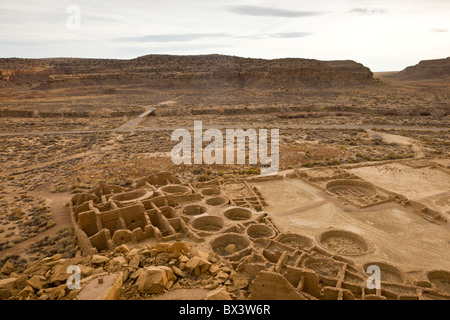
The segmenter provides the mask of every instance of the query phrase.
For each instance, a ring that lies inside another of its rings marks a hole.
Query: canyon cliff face
[[[322,61],[306,59],[279,59],[273,60],[255,59],[218,55],[189,56],[149,55],[130,60],[61,58],[57,59],[20,59],[14,58],[0,59],[0,86],[29,86],[43,89],[60,88],[76,86],[89,86],[98,84],[107,85],[124,85],[128,84],[147,85],[157,88],[203,89],[216,88],[294,89],[298,87],[319,87],[348,86],[372,84],[374,80],[372,72],[361,64],[351,61]]]
[[[408,67],[402,71],[392,75],[390,77],[400,80],[434,80],[432,79],[441,80],[450,80],[450,57],[443,59],[429,60],[425,60],[421,61],[416,65]]]

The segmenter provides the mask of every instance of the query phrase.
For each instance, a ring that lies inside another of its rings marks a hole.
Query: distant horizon
[[[249,57],[234,55],[216,53],[194,54],[182,54],[160,53],[154,54],[150,53],[130,58],[116,58],[94,57],[80,57],[70,56],[38,57],[20,57],[16,56],[8,57],[0,57],[0,59],[26,59],[35,60],[58,59],[84,59],[117,60],[132,60],[143,57],[148,56],[179,56],[177,57],[186,56],[222,56],[235,57],[247,59],[275,60],[292,59],[312,60],[328,62],[333,61],[351,61],[362,64],[363,66],[368,68],[374,73],[396,72],[400,72],[404,70],[409,66],[399,70],[373,70],[368,66],[367,66],[362,63],[352,59],[340,59],[324,60],[312,58],[298,57],[284,57],[269,59],[270,58]],[[422,61],[437,60],[441,60],[446,59],[450,57],[441,57],[443,58],[421,60],[411,66],[415,65]]]
[[[295,0],[216,0],[176,0],[158,1],[129,0],[125,3],[117,0],[98,0],[94,2],[86,0],[16,0],[15,2],[0,2],[0,56],[24,58],[71,57],[99,59],[130,59],[149,54],[192,55],[220,53],[226,55],[265,59],[277,59],[285,57],[304,57],[321,61],[350,60],[363,64],[374,72],[400,71],[423,60],[439,59],[450,56],[450,1],[443,0],[325,0],[306,2]]]

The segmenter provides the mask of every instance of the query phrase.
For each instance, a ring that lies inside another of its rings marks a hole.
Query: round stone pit
[[[348,179],[343,179],[339,180],[330,181],[326,186],[326,190],[330,192],[338,195],[355,197],[372,198],[377,195],[377,191],[375,187],[371,184],[367,182],[363,181]]]
[[[175,195],[187,195],[192,194],[192,190],[189,187],[181,185],[166,185],[168,186],[164,186],[159,189],[160,190],[166,194]]]
[[[205,215],[198,217],[194,218],[191,222],[191,227],[196,231],[204,232],[209,233],[216,233],[221,231],[225,224],[223,218],[218,216],[206,215]]]
[[[225,205],[229,203],[229,201],[227,198],[219,196],[215,197],[212,197],[205,200],[205,202],[207,205],[214,206],[221,206]]]
[[[326,231],[319,235],[318,240],[319,244],[326,250],[335,254],[347,256],[355,256],[362,255],[367,253],[369,249],[367,242],[360,236],[356,233],[344,230],[330,230]]]
[[[235,222],[239,222],[243,224],[246,224],[252,221],[254,217],[253,216],[253,211],[247,208],[237,207],[231,207],[233,208],[226,209],[223,213],[223,214],[227,219]]]
[[[212,188],[206,188],[201,190],[200,193],[205,196],[216,196],[221,194],[221,192],[219,188],[215,187],[210,187]]]
[[[450,271],[444,270],[434,270],[429,272],[428,271],[427,276],[430,282],[439,290],[448,294],[450,294]]]
[[[406,275],[399,269],[393,265],[383,262],[368,262],[364,264],[364,271],[367,271],[370,266],[376,266],[380,268],[380,272],[381,280],[382,282],[399,283],[404,283],[406,280]]]
[[[196,204],[191,204],[183,207],[182,212],[182,214],[189,216],[195,216],[203,214],[207,211],[207,208],[204,206]]]
[[[276,234],[274,230],[268,226],[264,224],[252,224],[247,227],[246,232],[248,236],[252,239],[271,238],[273,238]]]
[[[319,274],[323,276],[331,277],[333,278],[337,276],[341,267],[332,261],[328,259],[318,259],[310,257],[303,264],[305,268],[311,269],[315,271]]]
[[[153,191],[149,191],[144,189],[140,189],[134,191],[123,193],[116,194],[110,197],[109,200],[125,204],[137,201],[140,201],[149,198],[153,196]]]
[[[228,259],[235,261],[240,259],[244,256],[250,254],[252,250],[251,241],[245,236],[241,234],[235,233],[226,233],[218,236],[211,240],[210,244],[214,252],[215,252],[220,256],[226,257]]]
[[[308,250],[313,248],[314,247],[314,243],[313,239],[310,238],[299,234],[288,233],[286,234],[282,234],[278,236],[275,240],[290,247],[303,250]]]

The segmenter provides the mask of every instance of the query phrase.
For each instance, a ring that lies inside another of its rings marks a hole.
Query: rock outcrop
[[[222,261],[213,251],[207,252],[191,249],[189,242],[175,242],[171,243],[158,243],[154,245],[137,246],[130,250],[126,245],[119,246],[112,252],[83,257],[79,256],[71,259],[61,259],[61,254],[33,262],[21,275],[12,271],[9,275],[3,274],[4,279],[0,279],[0,300],[106,300],[129,299],[145,299],[172,289],[201,287],[211,290],[207,298],[211,300],[232,300],[232,295],[228,290],[234,291],[234,299],[243,294],[242,288],[249,282],[239,278],[226,261]],[[78,267],[80,272],[80,287],[77,288],[70,277],[73,265]],[[67,285],[74,284],[73,288]]]
[[[400,80],[450,80],[450,57],[444,59],[426,60],[421,61],[416,65],[407,67],[403,71],[390,75],[389,77]]]
[[[148,55],[130,60],[94,59],[75,59],[71,58],[49,59],[20,59],[14,58],[0,59],[0,86],[31,86],[35,88],[61,88],[77,86],[97,85],[148,84],[155,88],[166,89],[174,88],[179,89],[219,89],[242,88],[269,89],[295,89],[299,87],[322,87],[356,85],[373,83],[373,73],[366,67],[353,61],[323,61],[296,58],[271,60],[244,58],[232,56],[218,55],[183,56],[161,55]]]

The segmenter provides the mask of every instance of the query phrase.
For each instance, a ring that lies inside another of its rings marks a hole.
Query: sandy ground
[[[402,194],[412,200],[418,200],[427,197],[433,196],[450,190],[450,176],[439,170],[432,168],[414,168],[398,163],[394,163],[378,166],[362,167],[348,170],[352,173],[385,189]]]
[[[294,232],[310,236],[318,243],[317,236],[322,232],[331,228],[348,230],[356,233],[363,237],[370,247],[368,253],[350,258],[361,264],[372,260],[385,261],[401,267],[407,271],[417,270],[450,269],[450,233],[447,226],[432,224],[397,203],[391,202],[363,209],[359,209],[344,203],[339,199],[296,179],[286,179],[282,181],[278,181],[255,183],[261,190],[269,205],[266,209],[271,215],[282,232]]]
[[[45,199],[47,203],[51,208],[52,213],[55,224],[52,228],[50,228],[45,231],[40,233],[35,236],[15,245],[9,249],[0,251],[0,259],[9,255],[21,253],[28,247],[32,244],[42,239],[47,236],[52,236],[56,234],[61,228],[67,227],[71,227],[72,225],[70,217],[69,209],[66,205],[67,203],[73,196],[72,194],[64,193],[52,193],[44,189],[45,190],[41,190],[34,192],[30,192],[31,195],[41,197]]]
[[[377,136],[381,137],[386,143],[393,143],[403,145],[410,145],[412,146],[415,153],[415,158],[420,158],[425,156],[425,154],[422,149],[422,147],[418,141],[414,139],[398,135],[390,134],[371,130],[367,130],[367,133],[373,138]]]
[[[448,168],[450,168],[450,159],[433,159],[433,162],[435,162],[444,166]]]

